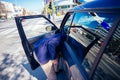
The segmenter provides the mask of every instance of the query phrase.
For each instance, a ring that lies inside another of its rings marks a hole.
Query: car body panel
[[[5,22],[5,19],[1,18],[0,17],[0,22]]]
[[[74,8],[73,9],[77,8],[79,11],[80,8],[84,9],[91,8],[89,9],[94,8],[120,8],[120,1],[110,0],[92,0],[94,1],[86,2]]]

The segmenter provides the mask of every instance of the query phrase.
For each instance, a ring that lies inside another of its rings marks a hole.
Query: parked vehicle
[[[25,16],[17,17],[15,18],[20,37],[21,37],[22,44],[29,62],[30,62],[31,67],[33,70],[37,68],[39,66],[37,62],[34,60],[33,53],[34,51],[33,44],[41,38],[48,36],[55,33],[56,31],[60,33],[66,34],[66,38],[63,42],[64,44],[62,50],[61,49],[62,57],[67,61],[68,67],[69,65],[68,70],[69,70],[71,75],[69,76],[74,80],[120,80],[120,1],[108,0],[106,0],[102,1],[99,0],[87,3],[86,3],[76,7],[67,12],[63,20],[62,21],[60,28],[57,28],[54,23],[53,23],[43,15]],[[34,25],[31,26],[31,21],[32,23],[34,18],[36,26]],[[33,30],[29,31],[24,30],[29,27]],[[25,23],[21,21],[25,19],[30,21],[24,21],[27,23]],[[30,26],[25,26],[25,24],[30,24]],[[42,33],[40,32],[41,30],[42,28]],[[46,27],[44,24],[46,24],[47,23]],[[35,30],[33,33],[31,32]],[[36,21],[41,21],[39,22]]]
[[[6,19],[0,18],[0,22],[4,22],[5,20]]]

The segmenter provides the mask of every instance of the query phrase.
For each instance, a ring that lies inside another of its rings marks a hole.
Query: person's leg
[[[48,15],[48,19],[51,19],[51,16],[49,12]]]
[[[52,60],[53,65],[55,72],[59,72],[59,61],[61,54],[61,52],[58,52],[56,56],[56,59]]]
[[[45,73],[47,77],[47,80],[58,80],[56,78],[56,74],[53,66],[53,62],[51,60],[47,63],[42,65],[41,66]]]
[[[36,53],[33,54],[35,59],[41,66],[47,77],[47,80],[57,80],[55,71],[53,65],[53,61],[50,60],[50,61],[45,64],[41,64],[38,60],[35,54]]]
[[[59,65],[58,58],[54,60],[52,60],[54,70],[56,71],[54,72],[58,72],[59,70],[59,68],[58,65],[59,67],[58,63]]]

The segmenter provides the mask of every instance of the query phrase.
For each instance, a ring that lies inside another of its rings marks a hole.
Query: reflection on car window
[[[70,26],[72,22],[73,17],[73,13],[68,19],[66,23],[65,22],[65,26]]]
[[[76,13],[74,19],[73,23],[72,24],[73,26],[77,26],[84,25],[84,27],[95,28],[98,23],[97,24],[97,20],[96,22],[95,19],[88,13]],[[90,25],[91,24],[93,25]]]
[[[94,60],[97,54],[100,49],[100,47],[104,44],[103,42],[109,31],[109,30],[105,28],[107,24],[107,27],[108,25],[110,29],[111,27],[112,26],[115,19],[116,18],[114,14],[108,14],[96,13],[99,18],[95,19],[95,16],[92,15],[88,12],[76,12],[72,23],[72,27],[73,26],[75,27],[71,28],[70,33],[70,37],[71,37],[77,41],[77,42],[83,46],[84,46],[84,50],[83,52],[83,53],[79,53],[83,55],[84,54],[84,56],[82,56],[83,61],[82,59],[80,62],[82,61],[82,64],[86,71],[89,73],[89,72],[91,69],[91,68],[93,65]],[[96,42],[92,44],[95,44],[91,46],[92,42],[95,42],[93,41],[97,38],[92,34],[88,32],[89,31],[95,34],[99,36],[101,38]],[[79,26],[81,26],[88,30],[88,31],[87,31],[83,29],[78,27]],[[104,22],[106,24],[104,25],[102,24],[98,21]],[[88,51],[86,54],[84,51],[86,50],[88,50]],[[77,54],[80,52],[75,53]],[[75,51],[77,50],[75,49],[74,49]],[[84,57],[85,55],[85,59]]]
[[[95,41],[95,36],[81,28],[80,28],[74,27],[76,28],[71,28],[70,32],[70,36],[73,38],[85,47],[87,47],[94,39]]]
[[[97,25],[95,21],[93,21],[94,23],[93,24],[89,24],[90,26],[94,26],[95,28],[95,30],[92,30],[94,33],[100,36],[100,40],[96,43],[94,45],[89,51],[86,56],[85,59],[84,59],[82,64],[86,71],[89,73],[89,72],[91,69],[93,65],[95,58],[97,54],[100,49],[100,47],[105,43],[103,43],[105,39],[105,38],[107,35],[109,31],[105,28],[104,29],[104,25],[103,27],[97,20]],[[114,16],[116,15],[110,14],[102,14],[98,13],[97,15],[100,17],[102,17],[100,18],[110,26],[112,26],[113,23],[116,17]]]
[[[100,27],[104,28],[104,26],[99,23],[103,22],[107,24],[111,27],[112,22],[113,24],[114,16],[110,14],[109,15],[105,14],[94,13],[96,16],[91,15],[91,13],[86,13],[88,12],[84,13],[79,13],[79,12],[75,14],[74,20],[72,24],[74,26],[78,26],[76,25],[80,26],[78,25],[84,25],[86,27],[94,29]],[[98,24],[99,24],[99,25],[98,26]]]
[[[118,27],[115,31],[112,37],[112,38],[108,44],[106,48],[99,64],[96,71],[95,72],[95,76],[94,74],[93,80],[104,80],[102,79],[107,80],[120,80],[120,22],[118,26]]]

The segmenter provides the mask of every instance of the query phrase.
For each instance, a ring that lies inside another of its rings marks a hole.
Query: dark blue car
[[[70,74],[68,79],[75,80],[120,80],[120,1],[110,0],[94,0],[96,1],[89,2],[75,7],[66,13],[65,17],[63,19],[59,28],[52,22],[44,16],[42,15],[27,16],[17,17],[15,18],[17,26],[21,40],[23,47],[29,62],[30,62],[31,67],[33,70],[40,66],[39,65],[35,60],[33,56],[34,50],[34,43],[41,39],[52,35],[58,33],[65,34],[65,36],[62,40],[63,46],[62,44],[61,53],[62,53],[61,57],[66,60],[67,64],[67,69],[64,69],[66,75]]]

